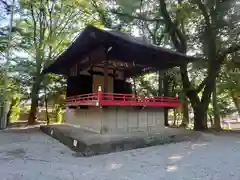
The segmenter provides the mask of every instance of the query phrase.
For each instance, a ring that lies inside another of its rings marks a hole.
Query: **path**
[[[220,136],[208,135],[203,139],[196,142],[187,142],[162,146],[151,147],[143,149],[134,150],[87,158],[75,158],[72,151],[57,141],[43,134],[37,130],[26,130],[29,132],[18,132],[12,131],[0,132],[0,170],[1,180],[52,180],[56,179],[61,180],[92,180],[105,180],[109,179],[120,180],[185,180],[237,180],[240,176],[240,135],[230,136]]]

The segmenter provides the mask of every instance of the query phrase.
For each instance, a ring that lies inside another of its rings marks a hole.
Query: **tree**
[[[29,57],[26,61],[26,65],[30,66],[28,72],[32,86],[30,100],[31,98],[31,108],[28,121],[29,124],[34,124],[36,119],[36,115],[39,99],[39,93],[44,76],[42,75],[42,71],[45,66],[49,64],[54,57],[65,48],[67,44],[69,44],[71,39],[78,33],[81,28],[81,22],[78,20],[86,18],[86,9],[83,14],[83,9],[87,7],[88,2],[77,0],[71,2],[63,0],[58,1],[44,0],[37,1],[33,0],[21,0],[19,6],[19,14],[21,14],[20,18],[16,22],[18,28],[19,26],[19,37],[21,37],[21,42],[23,45],[24,50],[28,53]]]
[[[240,92],[240,85],[239,74],[240,76],[239,64],[235,62],[234,58],[235,59],[238,59],[237,54],[234,55],[229,57],[227,62],[226,63],[223,67],[220,74],[219,80],[220,82],[218,83],[219,93],[222,94],[227,97],[228,101],[230,100],[234,103],[236,110],[240,116],[240,98],[239,100]]]
[[[195,130],[202,130],[207,128],[207,120],[206,115],[209,103],[210,103],[210,98],[214,88],[214,85],[222,64],[228,54],[232,53],[240,49],[239,45],[232,45],[225,49],[223,45],[221,46],[217,43],[221,43],[223,44],[220,31],[223,27],[224,17],[232,7],[237,4],[230,2],[226,1],[220,2],[222,1],[206,1],[206,3],[202,3],[201,1],[192,1],[192,5],[198,8],[199,12],[202,17],[203,37],[202,42],[203,40],[204,56],[208,59],[207,75],[203,81],[196,89],[192,87],[188,76],[187,69],[186,65],[181,66],[181,73],[183,84],[184,89],[190,101],[194,111],[195,120],[194,125]],[[179,52],[183,53],[187,53],[187,44],[185,36],[185,32],[181,31],[179,27],[178,28],[168,13],[166,4],[164,0],[160,0],[160,4],[162,11],[162,15],[165,20],[166,24],[169,28],[168,32],[171,34],[172,41],[175,47]],[[203,90],[201,99],[198,94],[198,93]],[[183,6],[184,4],[179,0],[179,4]],[[178,22],[180,27],[184,25]]]
[[[51,106],[54,110],[56,117],[55,115],[54,120],[56,120],[56,122],[62,122],[62,117],[65,106],[65,102],[66,86],[66,80],[61,76],[50,74],[44,78],[42,86],[42,92],[40,92],[41,96],[40,97],[40,102],[45,105],[46,115],[47,123],[49,124],[51,119],[50,118],[48,111],[48,105],[50,104]]]
[[[216,79],[219,73],[221,67],[227,55],[239,50],[239,45],[230,42],[234,39],[236,43],[238,35],[233,33],[231,29],[235,29],[239,26],[236,20],[236,12],[239,5],[234,1],[219,1],[221,0],[214,1],[208,0],[203,3],[202,1],[198,0],[184,1],[180,0],[176,1],[164,0],[158,0],[154,2],[154,8],[153,5],[153,1],[149,2],[148,8],[145,8],[145,12],[148,11],[154,12],[153,9],[160,9],[159,14],[155,13],[139,13],[141,11],[135,7],[133,11],[119,11],[114,14],[118,14],[147,22],[159,22],[162,26],[164,25],[165,32],[167,32],[172,43],[175,49],[180,52],[186,54],[188,50],[188,45],[192,44],[191,51],[200,50],[200,54],[202,57],[202,62],[206,64],[206,75],[203,81],[196,86],[192,84],[188,74],[187,64],[180,67],[184,91],[189,99],[193,109],[195,119],[194,124],[195,130],[202,130],[207,128],[207,112]],[[123,5],[122,5],[123,9],[132,9]],[[127,14],[126,12],[131,12],[131,14]]]

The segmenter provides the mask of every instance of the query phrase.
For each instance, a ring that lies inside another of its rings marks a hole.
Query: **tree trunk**
[[[174,114],[173,119],[173,126],[176,126],[177,116],[177,114],[176,109],[173,109],[173,116]]]
[[[188,100],[185,94],[184,95],[184,99],[182,111],[183,115],[183,118],[180,126],[183,127],[187,127],[187,126],[189,123],[189,111],[188,104]]]
[[[4,117],[3,118],[4,114],[4,112],[3,114],[4,108],[4,104],[1,100],[0,109],[0,115],[1,121]]]
[[[41,81],[41,76],[40,74],[36,76],[36,79],[33,85],[31,95],[31,107],[28,120],[28,124],[31,125],[36,123],[38,103],[39,99],[39,93]]]
[[[240,117],[240,107],[239,98],[235,96],[234,92],[233,92],[230,90],[231,97],[235,105],[235,106],[237,109],[239,115]]]
[[[31,98],[31,107],[29,116],[28,120],[28,124],[31,125],[36,123],[37,116],[38,100],[38,93],[39,89],[35,83],[33,86]]]
[[[50,122],[49,119],[48,108],[48,104],[47,95],[46,88],[44,88],[44,92],[45,94],[44,98],[45,104],[46,116],[47,120],[47,124],[48,126]]]
[[[187,94],[191,102],[194,112],[194,125],[197,127],[194,127],[194,129],[199,130],[204,130],[208,128],[207,123],[207,112],[209,104],[211,100],[211,95],[213,91],[214,87],[215,80],[219,71],[220,67],[220,64],[213,64],[209,71],[208,78],[206,81],[206,84],[203,90],[202,97],[200,101],[198,94],[197,96],[197,91],[188,91]]]
[[[212,95],[212,99],[213,103],[212,101],[213,106],[214,122],[214,126],[213,124],[214,129],[219,130],[221,130],[221,126],[220,121],[219,111],[217,102],[217,98],[216,85],[216,81],[215,79],[214,86]]]
[[[214,126],[214,124],[212,116],[209,114],[209,115],[211,126],[212,129]]]
[[[14,107],[14,102],[12,101],[14,101],[12,97],[11,101],[11,105],[10,103],[8,114],[7,112],[7,117],[6,126],[9,126],[10,122],[10,117],[12,113],[13,105]]]
[[[239,99],[234,97],[232,98],[235,105],[237,109],[239,115],[240,117],[240,106]]]
[[[203,105],[200,104],[195,107],[193,107],[194,115],[194,130],[200,131],[202,130],[206,130],[208,128],[207,125],[207,117],[206,110],[204,110]]]

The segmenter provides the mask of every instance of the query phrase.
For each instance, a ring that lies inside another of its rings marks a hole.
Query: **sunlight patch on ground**
[[[173,172],[177,171],[178,167],[175,165],[170,165],[172,166],[167,166],[167,172]]]
[[[202,147],[206,147],[208,145],[205,143],[196,143],[191,145],[191,149],[194,149]]]
[[[110,169],[114,171],[115,170],[119,169],[124,165],[120,164],[113,163],[110,165]]]
[[[184,157],[181,155],[174,155],[167,158],[170,160],[180,160]]]

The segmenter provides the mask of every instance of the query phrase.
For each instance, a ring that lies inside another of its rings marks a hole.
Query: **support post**
[[[97,99],[98,97],[97,101],[96,106],[98,106],[102,103],[99,102],[102,100],[102,90],[101,86],[98,86],[98,95]]]
[[[136,79],[134,75],[133,80],[134,93],[135,99],[137,97],[137,93],[136,84]],[[136,67],[135,66],[135,62],[133,62],[133,63],[134,71]],[[135,71],[134,73],[136,74]]]
[[[169,87],[168,89],[169,85],[169,78],[167,74],[165,73],[164,72],[163,87],[164,91],[163,92],[164,96],[167,97],[169,93],[168,90],[169,92]],[[169,126],[168,119],[168,109],[166,106],[164,109],[164,125],[168,127]]]
[[[111,51],[112,47],[106,47],[105,52],[104,68],[104,87],[103,92],[106,93],[108,92],[108,53]],[[105,97],[104,98],[105,100]]]
[[[106,61],[108,60],[104,61],[104,93],[107,93],[108,91],[108,61]]]

